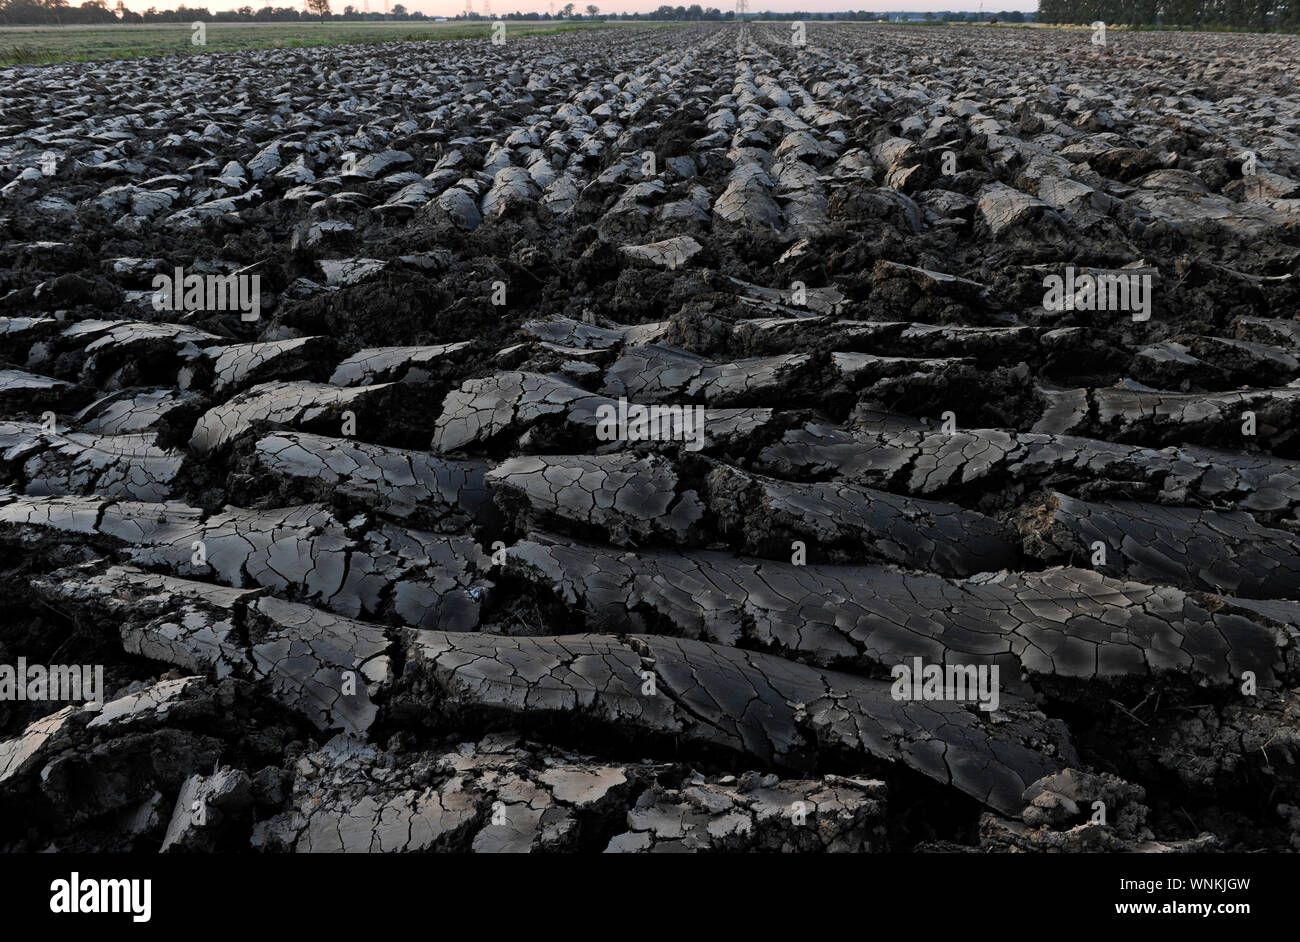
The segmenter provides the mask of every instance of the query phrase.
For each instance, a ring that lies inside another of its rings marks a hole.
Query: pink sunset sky
[[[979,0],[909,0],[888,4],[839,0],[771,0],[749,0],[750,13],[793,11],[833,12],[851,10],[890,12],[911,11],[976,11],[980,9]],[[187,0],[182,4],[181,0],[126,0],[126,8],[139,12],[151,6],[164,10],[180,6],[205,7],[211,11],[233,10],[246,5],[255,9],[268,5],[278,7],[303,5],[301,0]],[[581,12],[592,2],[605,14],[653,11],[668,0],[575,0],[575,8]],[[453,16],[464,11],[464,0],[389,0],[390,5],[402,1],[409,12],[418,11],[430,16]],[[547,0],[490,0],[493,13],[516,12],[546,12],[549,8]],[[987,12],[1006,10],[1035,11],[1037,2],[1026,3],[1013,0],[984,0],[983,9]],[[339,13],[349,3],[362,10],[364,0],[331,0],[331,10]],[[735,8],[735,2],[698,0],[703,8],[712,6],[724,11]],[[385,0],[368,0],[371,12],[382,12]],[[673,0],[672,5],[690,6],[693,0]],[[483,0],[474,0],[474,10],[483,12]],[[557,0],[553,8],[560,9],[567,0]]]

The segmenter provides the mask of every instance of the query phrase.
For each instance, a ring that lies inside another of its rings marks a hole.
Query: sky
[[[903,0],[897,3],[883,3],[855,0],[749,0],[750,13],[766,11],[777,12],[795,10],[825,12],[852,10],[887,11],[977,11],[981,9],[979,0]],[[576,9],[582,12],[589,3],[595,3],[602,13],[651,12],[670,0],[575,0]],[[453,16],[464,11],[464,0],[387,0],[391,5],[402,1],[409,11],[419,11],[431,16]],[[256,8],[267,5],[278,7],[303,4],[300,0],[184,0],[184,5],[195,7],[204,6],[213,11],[233,10],[246,5]],[[492,12],[547,12],[548,0],[491,0]],[[984,0],[984,11],[1017,10],[1029,12],[1037,9],[1037,3],[1014,0]],[[141,11],[150,6],[168,10],[182,4],[182,0],[126,0],[127,9]],[[338,13],[349,3],[362,10],[365,0],[331,0],[331,8]],[[713,6],[724,11],[735,8],[735,2],[698,0],[703,7]],[[383,12],[385,0],[368,0],[371,12]],[[689,6],[696,0],[671,0],[671,5]],[[473,0],[475,12],[483,12],[483,0]],[[555,0],[554,9],[560,9],[567,0]],[[114,0],[106,0],[109,7],[115,6]]]

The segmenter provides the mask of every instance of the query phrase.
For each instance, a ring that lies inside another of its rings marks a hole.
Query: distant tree
[[[71,15],[68,19],[83,23],[107,23],[114,22],[116,18],[103,2],[103,0],[84,0],[76,11],[69,11]]]
[[[344,7],[343,14],[344,17],[351,17],[356,15],[357,11],[354,5],[349,4]]]
[[[562,14],[564,18],[572,18],[574,13],[575,4],[571,2],[570,3],[566,3],[562,9]]]
[[[406,15],[407,11],[404,5],[400,3],[397,3],[391,9],[391,13],[396,17],[401,17]]]
[[[588,16],[594,18],[598,14],[599,10],[597,6],[593,4],[590,4],[585,7]]]
[[[307,10],[314,15],[318,15],[322,24],[325,22],[327,16],[330,15],[330,4],[329,0],[306,0]]]

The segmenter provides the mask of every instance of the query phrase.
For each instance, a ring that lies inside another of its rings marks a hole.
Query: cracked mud
[[[0,71],[0,663],[99,665],[101,696],[0,696],[0,850],[200,852],[987,852],[1300,850],[1300,91],[1279,73],[1300,42],[1284,35],[1125,33],[1123,68],[1077,33],[809,24],[807,46],[794,46],[780,24],[751,22],[473,40],[194,56],[181,71],[138,59]],[[179,269],[207,278],[261,279],[257,308],[156,305],[155,282]],[[1044,303],[1044,286],[1069,265],[1071,276],[1150,285],[1146,313]]]

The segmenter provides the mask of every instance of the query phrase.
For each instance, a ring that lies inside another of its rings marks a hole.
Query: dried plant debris
[[[1218,849],[1214,834],[1203,832],[1190,839],[1157,841],[1147,824],[1149,810],[1144,804],[1145,790],[1108,774],[1094,774],[1068,769],[1032,784],[1023,795],[1026,805],[1017,821],[986,813],[980,821],[981,846],[986,851],[1163,853],[1183,854],[1202,853]]]
[[[0,256],[0,849],[136,852],[1204,852],[1300,849],[1300,95],[1281,73],[1300,51],[1295,35],[1125,30],[1119,57],[1084,30],[789,24],[753,19],[440,41],[436,53],[404,42],[207,55],[14,68],[1,76]]]

